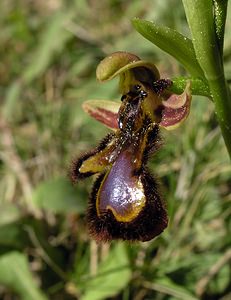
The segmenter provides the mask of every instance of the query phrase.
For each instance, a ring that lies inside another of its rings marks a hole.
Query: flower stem
[[[215,25],[215,29],[218,41],[221,54],[223,54],[224,33],[225,29],[225,23],[226,19],[227,9],[228,0],[213,0],[214,4],[214,11]]]
[[[224,29],[225,18],[226,14],[225,12],[221,15],[223,16],[220,20],[220,28],[218,31],[216,15],[214,16],[213,12],[215,11],[213,6],[215,1],[211,0],[182,0],[184,6],[187,19],[192,35],[192,40],[197,59],[204,73],[206,79],[207,79],[211,95],[213,99],[215,107],[215,111],[227,149],[231,158],[231,93],[228,87],[224,74],[224,70],[222,54]],[[222,6],[218,6],[221,11]],[[226,6],[223,6],[224,10]],[[217,3],[222,1],[217,1]]]

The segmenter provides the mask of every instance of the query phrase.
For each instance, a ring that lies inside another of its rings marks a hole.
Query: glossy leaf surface
[[[203,72],[200,66],[197,61],[193,47],[192,41],[188,38],[182,35],[177,31],[167,27],[159,26],[153,22],[148,21],[135,18],[132,22],[137,31],[154,44],[178,60],[185,68],[187,70],[194,76],[204,77]]]

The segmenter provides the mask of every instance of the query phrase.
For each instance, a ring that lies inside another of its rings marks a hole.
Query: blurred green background
[[[140,36],[131,26],[130,19],[136,17],[152,20],[175,29],[188,36],[188,29],[181,0],[135,0],[131,1],[113,0],[77,0],[73,1],[51,0],[0,0],[0,56],[0,107],[0,171],[1,175],[0,188],[0,299],[11,300],[81,299],[86,300],[108,299],[139,300],[146,299],[169,300],[218,299],[227,300],[231,298],[231,165],[216,120],[212,103],[204,97],[194,97],[190,117],[180,128],[172,132],[163,132],[164,146],[150,162],[150,168],[160,179],[170,218],[169,228],[159,237],[147,243],[113,242],[109,245],[98,245],[88,237],[84,216],[93,178],[86,180],[73,187],[67,176],[70,163],[73,158],[95,146],[108,130],[82,112],[81,104],[87,99],[120,99],[117,80],[101,85],[95,79],[96,65],[107,55],[117,50],[129,51],[156,64],[163,78],[186,74],[184,70],[176,61]],[[225,64],[227,77],[231,79],[231,6],[229,2],[225,44]]]

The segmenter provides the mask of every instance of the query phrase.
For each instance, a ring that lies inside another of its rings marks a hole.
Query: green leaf
[[[21,253],[14,251],[4,255],[0,257],[0,283],[8,287],[18,294],[21,300],[46,300],[47,298],[39,289],[36,285],[32,274],[29,268],[29,264],[25,255]]]
[[[36,189],[33,195],[33,202],[39,207],[55,213],[67,213],[72,212],[81,213],[85,211],[86,207],[85,199],[87,198],[85,191],[78,186],[74,187],[68,179],[60,177],[60,178],[53,179],[44,182],[39,185]]]
[[[110,252],[107,258],[102,263],[99,267],[97,275],[91,279],[85,280],[86,284],[84,286],[85,291],[81,299],[84,300],[97,300],[104,299],[108,297],[112,297],[118,294],[122,289],[126,287],[131,277],[131,271],[129,267],[129,262],[124,243],[118,243]]]
[[[10,203],[0,203],[0,227],[7,224],[14,222],[20,219],[21,217],[21,213],[19,209],[19,208],[14,205]]]
[[[204,74],[200,66],[197,61],[193,47],[192,41],[188,38],[182,35],[177,31],[167,27],[162,26],[158,26],[158,25],[152,22],[135,18],[132,22],[137,31],[154,44],[178,60],[192,76],[200,77],[204,78]]]

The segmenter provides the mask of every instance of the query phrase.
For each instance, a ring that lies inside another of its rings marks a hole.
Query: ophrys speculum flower
[[[98,241],[108,241],[112,239],[147,241],[160,234],[167,227],[168,218],[157,181],[151,174],[146,165],[148,160],[161,146],[161,141],[159,133],[159,127],[172,128],[179,124],[188,114],[191,98],[188,85],[183,95],[174,95],[168,92],[167,88],[171,85],[171,81],[167,79],[160,79],[159,72],[153,64],[141,61],[138,57],[128,53],[118,52],[103,60],[97,68],[97,78],[102,81],[111,79],[116,75],[120,75],[120,89],[122,93],[121,102],[116,108],[109,105],[105,107],[105,102],[85,102],[84,109],[92,116],[113,129],[114,133],[108,134],[96,149],[82,156],[73,163],[72,170],[72,179],[75,183],[80,179],[99,173],[92,190],[88,206],[87,219],[90,233]]]

